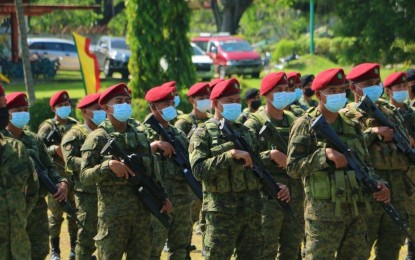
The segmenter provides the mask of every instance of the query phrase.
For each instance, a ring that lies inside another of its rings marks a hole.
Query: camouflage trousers
[[[62,211],[61,207],[57,201],[50,195],[48,195],[48,209],[52,212],[49,216],[49,226],[50,234],[51,238],[56,238],[60,236],[61,228],[63,220],[63,216],[64,212]],[[68,226],[68,232],[71,239],[75,239],[77,235],[77,225],[75,221],[67,216]],[[74,207],[75,203],[73,187],[73,183],[69,183],[70,189],[68,195],[68,200]]]
[[[31,252],[30,249],[30,243],[28,235],[25,228],[26,226],[26,215],[22,215],[20,219],[10,214],[8,206],[4,207],[2,206],[7,204],[7,200],[5,196],[0,196],[0,256],[0,260],[19,259],[30,259]]]
[[[108,259],[115,260],[124,259],[129,260],[144,259],[149,259],[151,250],[152,233],[151,230],[151,217],[149,212],[143,207],[134,215],[119,216],[111,218],[107,217],[106,218],[98,217],[98,234],[94,237],[97,247],[97,259]],[[123,257],[124,252],[126,257],[124,258]]]
[[[415,166],[411,166],[407,174],[409,178],[408,182],[407,193],[408,197],[405,201],[405,206],[408,218],[409,226],[409,231],[412,237],[415,238],[415,186]]]
[[[222,260],[223,259],[230,259],[235,252],[235,259],[260,259],[260,254],[262,241],[262,237],[260,233],[261,225],[261,210],[262,204],[257,192],[252,202],[256,204],[246,205],[243,207],[236,208],[235,211],[226,211],[222,212],[218,211],[205,211],[206,225],[206,232],[204,237],[204,241],[206,253],[206,259]],[[246,197],[252,197],[252,195],[246,195]]]
[[[93,193],[75,192],[75,196],[76,208],[78,209],[77,216],[80,221],[81,221],[85,228],[78,226],[78,231],[75,252],[77,260],[87,260],[91,259],[91,256],[96,249],[95,244],[94,237],[97,233],[97,224],[98,220],[97,215],[97,194]]]
[[[160,259],[161,253],[167,238],[167,243],[169,248],[168,259],[176,259],[181,260],[185,259],[188,254],[189,237],[190,237],[192,232],[191,211],[191,204],[187,203],[181,204],[173,201],[173,205],[172,220],[170,229],[167,229],[161,224],[159,220],[152,216],[153,243],[152,241],[151,259]]]
[[[268,197],[263,196],[262,224],[261,231],[263,242],[261,255],[261,259],[286,259],[296,259],[299,253],[302,242],[304,238],[304,201],[292,201],[290,204],[296,216],[296,220],[282,210],[277,201],[273,199],[271,201]]]
[[[45,199],[43,196],[38,198],[38,200],[35,206],[32,210],[28,218],[28,223],[26,228],[31,244],[32,260],[44,260],[47,256],[49,252],[49,236],[48,217],[47,213],[48,207]]]
[[[368,231],[369,249],[367,253],[368,258],[370,255],[370,250],[374,244],[374,248],[376,259],[398,259],[400,250],[405,240],[405,235],[391,219],[385,211],[376,203],[372,203],[372,208],[373,214],[367,216],[366,220]],[[402,217],[406,216],[405,204],[404,201],[395,201],[391,203]]]
[[[306,245],[306,253],[305,257],[307,260],[311,259],[322,260],[343,259],[347,260],[352,259],[368,259],[366,255],[368,244],[366,237],[366,224],[361,213],[359,216],[353,217],[348,217],[343,221],[335,221],[315,220],[305,219]]]

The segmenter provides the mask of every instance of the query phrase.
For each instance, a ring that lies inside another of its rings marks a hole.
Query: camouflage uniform
[[[262,227],[261,231],[263,239],[262,259],[275,259],[278,252],[278,259],[295,259],[298,255],[304,232],[304,193],[300,179],[291,179],[287,174],[286,170],[279,167],[274,162],[269,159],[270,150],[277,149],[281,151],[286,151],[287,147],[290,127],[296,118],[290,111],[284,111],[283,120],[276,120],[268,116],[265,111],[255,112],[244,124],[256,134],[255,139],[259,140],[258,144],[261,157],[265,165],[273,175],[273,178],[276,183],[284,183],[289,187],[291,198],[290,204],[298,220],[294,221],[291,216],[284,213],[277,201],[264,192],[261,195],[263,203],[262,220]],[[272,138],[258,135],[260,131],[265,124],[269,120],[279,133],[283,141],[276,136]]]
[[[357,182],[353,171],[342,169],[336,169],[327,162],[325,148],[330,146],[324,138],[322,138],[310,129],[312,122],[320,113],[316,108],[310,108],[305,114],[295,121],[290,132],[290,137],[288,147],[287,172],[292,178],[301,178],[304,186],[305,196],[305,207],[306,259],[364,259],[368,247],[366,237],[366,226],[363,213],[365,208],[369,210],[369,197],[362,193],[361,183]],[[357,151],[360,158],[370,165],[367,150],[358,124],[348,117],[341,111],[336,121],[331,125],[342,140],[346,142],[348,146]]]
[[[61,226],[63,221],[63,212],[60,206],[52,196],[48,196],[48,207],[52,214],[49,217],[49,227],[51,239],[59,238],[61,230]],[[65,132],[69,130],[72,126],[77,124],[76,120],[72,118],[68,118],[68,124],[64,125],[60,124],[57,120],[53,119],[48,119],[42,123],[39,127],[38,134],[42,139],[46,139],[49,133],[53,131],[55,126],[61,135],[62,137]],[[48,153],[52,156],[53,162],[60,175],[65,178],[69,181],[69,188],[68,199],[71,204],[75,205],[72,179],[70,174],[65,171],[65,162],[56,154],[55,149],[56,145],[52,145],[48,147]],[[75,221],[71,218],[67,218],[68,224],[68,230],[71,240],[71,246],[75,246],[75,242],[77,234],[77,225]]]
[[[109,162],[112,156],[101,156],[100,152],[109,139],[114,136],[116,142],[127,154],[131,154],[135,153],[143,156],[143,160],[146,167],[146,173],[154,175],[154,162],[149,143],[143,128],[128,123],[126,131],[122,133],[116,132],[109,120],[106,120],[93,132],[88,135],[81,149],[82,157],[80,180],[83,185],[97,185],[98,212],[98,232],[94,239],[96,241],[97,249],[98,259],[122,259],[124,252],[127,256],[126,259],[148,259],[150,255],[152,238],[151,231],[151,218],[150,213],[136,194],[132,185],[124,178],[119,178],[109,169]]]
[[[84,260],[89,260],[95,249],[95,242],[93,238],[97,233],[97,198],[96,185],[85,185],[80,182],[79,175],[80,173],[82,160],[81,155],[81,148],[87,136],[92,130],[86,125],[74,125],[64,136],[61,143],[62,151],[66,164],[66,171],[72,173],[75,184],[75,197],[76,207],[78,210],[77,215],[78,219],[82,222],[85,228],[78,226],[78,232],[76,248],[75,249],[76,259]]]
[[[299,104],[298,101],[295,101],[295,102],[290,105],[289,105],[287,110],[291,112],[297,117],[299,117],[303,115],[306,109],[306,108]]]
[[[203,190],[203,201],[206,214],[207,229],[204,241],[206,249],[206,259],[229,259],[235,250],[236,259],[259,259],[262,239],[261,235],[258,231],[261,227],[261,213],[262,205],[259,193],[260,184],[250,169],[233,160],[230,150],[235,148],[233,143],[224,140],[217,125],[217,119],[211,119],[197,128],[191,139],[189,148],[191,165],[195,177],[202,182]],[[234,131],[238,131],[252,146],[254,142],[248,128],[241,124],[233,123]]]
[[[29,185],[26,194],[26,200],[28,209],[27,213],[28,217],[27,227],[26,229],[31,243],[32,259],[45,259],[49,252],[49,238],[48,215],[47,211],[48,209],[45,197],[50,193],[42,186],[40,186],[37,174],[35,173],[29,177]],[[29,155],[34,155],[48,171],[48,175],[53,183],[66,182],[68,181],[61,177],[55,169],[50,156],[48,155],[47,150],[42,140],[35,134],[25,129],[18,140],[22,141]],[[3,130],[3,132],[6,136],[13,137],[7,130]]]
[[[161,253],[166,239],[168,239],[169,255],[169,259],[185,259],[188,253],[189,238],[190,238],[192,230],[191,215],[192,192],[184,179],[181,170],[173,160],[159,155],[158,160],[163,185],[173,205],[172,222],[170,229],[166,229],[154,216],[152,220],[153,236],[153,241],[151,253],[151,259],[160,259]],[[188,142],[184,133],[170,124],[166,131],[173,136],[183,144],[183,147],[188,147]],[[157,140],[163,140],[148,126],[148,135],[150,142]]]
[[[394,206],[401,216],[405,216],[405,201],[407,198],[405,191],[405,174],[408,170],[409,164],[407,157],[397,149],[396,145],[392,142],[383,142],[377,135],[372,132],[372,127],[379,126],[377,121],[371,118],[361,116],[359,121],[364,131],[364,136],[366,144],[370,152],[370,158],[373,164],[376,175],[386,181],[391,192],[391,201]],[[370,248],[375,244],[375,253],[377,258],[382,259],[398,259],[400,249],[404,242],[405,236],[394,223],[383,209],[376,205],[372,205],[373,213],[366,218],[368,230],[369,250],[366,257],[370,257]],[[394,114],[393,109],[385,100],[379,100],[377,106],[384,114],[388,119],[404,128],[398,117]],[[356,104],[351,102],[348,106],[353,109]],[[377,204],[373,200],[371,204]]]
[[[301,106],[301,107],[305,108],[306,111],[309,108],[313,107],[317,107],[318,105],[318,101],[314,99],[313,99],[309,102],[303,97],[301,97],[298,101],[298,102]]]
[[[0,132],[0,231],[0,260],[19,259],[31,259],[30,242],[26,230],[27,218],[25,193],[27,186],[29,176],[34,175],[31,163],[26,150],[21,142],[5,137]]]

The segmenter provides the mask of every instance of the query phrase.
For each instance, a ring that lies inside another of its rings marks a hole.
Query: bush
[[[302,55],[306,53],[308,53],[309,48],[308,45],[309,41],[306,37],[302,37],[296,40],[291,40],[283,39],[278,42],[275,46],[275,50],[272,54],[272,61],[275,62],[279,63],[279,58],[282,58],[290,55],[294,52],[297,54]]]

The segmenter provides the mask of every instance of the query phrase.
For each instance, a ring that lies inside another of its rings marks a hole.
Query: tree
[[[142,96],[147,90],[168,80],[175,80],[178,86],[188,86],[194,83],[195,79],[195,70],[191,60],[191,49],[189,40],[186,35],[189,29],[190,13],[186,1],[180,1],[160,0],[155,2],[146,0],[128,0],[126,10],[128,20],[127,37],[127,41],[131,50],[131,55],[129,63],[129,70],[133,77],[130,83],[134,96]],[[168,65],[167,71],[164,71],[160,64],[162,59],[166,61]]]
[[[101,16],[97,21],[97,25],[101,26],[108,25],[112,18],[116,16],[120,13],[125,9],[125,4],[123,0],[120,1],[119,0],[117,4],[114,0],[95,0],[95,4],[97,4],[101,6],[102,7],[100,11],[97,11],[97,14],[100,14]]]
[[[219,32],[228,32],[233,35],[236,34],[239,28],[239,23],[241,19],[244,12],[250,7],[254,0],[222,0],[220,5],[217,0],[211,0],[211,7],[214,14],[216,25]]]

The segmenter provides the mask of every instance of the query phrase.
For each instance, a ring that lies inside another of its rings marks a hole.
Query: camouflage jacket
[[[53,119],[48,119],[43,122],[39,127],[38,133],[39,137],[43,140],[54,130],[54,127],[56,127],[62,137],[72,126],[77,124],[76,120],[72,118],[68,118],[68,124],[64,125],[60,124],[56,119],[52,118]],[[54,163],[61,176],[67,177],[71,177],[70,176],[69,174],[65,172],[65,164],[63,160],[56,154],[55,150],[56,146],[59,146],[60,144],[55,145],[55,144],[52,145],[48,147],[47,146],[49,155],[51,155]]]
[[[171,197],[173,204],[177,204],[178,200],[180,200],[179,204],[180,203],[189,203],[192,199],[192,192],[190,188],[187,184],[184,178],[182,173],[182,169],[176,164],[172,158],[168,158],[164,157],[161,153],[157,152],[157,162],[160,170],[160,174],[163,181],[164,188],[165,188],[167,193]],[[180,130],[171,125],[170,124],[166,130],[169,135],[171,135],[182,143],[183,147],[186,149],[188,148],[189,144],[185,134]],[[149,125],[145,125],[147,132],[148,138],[151,142],[161,140],[159,141],[164,141]]]
[[[48,155],[46,146],[44,145],[43,140],[39,138],[36,134],[28,130],[24,130],[21,136],[18,140],[24,144],[29,156],[33,155],[38,159],[47,170],[48,177],[50,178],[52,182],[56,184],[60,182],[68,182],[65,178],[61,177],[56,169],[53,164],[50,156]],[[44,197],[49,194],[45,187],[39,184],[38,176],[35,170],[32,175],[29,176],[28,182],[27,197],[38,195]],[[13,138],[13,136],[7,130],[3,130],[3,135]]]
[[[369,208],[367,204],[367,195],[363,193],[362,185],[355,178],[354,171],[350,171],[346,169],[336,169],[332,163],[328,163],[326,156],[325,149],[332,146],[315,131],[311,129],[312,122],[321,113],[315,108],[310,108],[306,113],[295,121],[291,128],[288,147],[287,170],[288,175],[294,178],[301,178],[306,196],[305,211],[305,218],[310,219],[331,221],[344,219],[352,215],[358,215],[360,210],[357,206],[365,202],[366,207]],[[356,151],[361,160],[365,162],[371,170],[372,167],[360,127],[358,123],[346,115],[345,110],[340,112],[336,121],[331,125],[343,141],[352,149]],[[373,170],[369,173],[373,176]]]
[[[1,247],[0,256],[12,259],[30,259],[30,244],[26,232],[27,219],[26,204],[26,198],[25,193],[26,191],[28,178],[33,174],[33,168],[24,145],[18,140],[6,137],[0,133],[0,227],[3,233],[1,237],[6,239],[6,241],[0,241],[7,246]],[[2,251],[7,249],[7,252]]]
[[[289,131],[292,124],[296,118],[294,114],[289,111],[284,111],[283,120],[277,120],[268,116],[264,109],[251,115],[244,125],[248,127],[255,135],[256,144],[262,160],[265,167],[270,171],[275,182],[284,184],[289,187],[292,199],[303,199],[303,190],[301,180],[297,179],[293,179],[288,176],[286,169],[281,168],[273,161],[269,159],[271,149],[272,150],[288,151],[288,147]],[[267,121],[270,121],[280,136],[264,136],[259,134],[261,130]]]
[[[108,119],[94,131],[89,134],[81,148],[82,160],[81,167],[80,180],[83,185],[97,185],[98,207],[98,217],[115,217],[120,216],[135,215],[139,208],[138,199],[135,190],[137,187],[132,184],[125,178],[119,178],[109,169],[109,161],[114,158],[110,155],[101,155],[100,152],[110,138],[114,138],[117,143],[123,150],[127,154],[135,154],[140,155],[143,160],[144,168],[142,173],[155,178],[155,166],[149,142],[144,129],[128,123],[126,131],[122,133],[116,131]]]
[[[61,144],[63,156],[66,164],[66,172],[72,173],[74,180],[75,190],[79,192],[96,193],[96,185],[85,185],[80,182],[79,176],[81,168],[82,161],[81,154],[81,148],[91,130],[88,126],[84,124],[85,125],[75,125],[63,136]]]
[[[305,111],[306,110],[309,108],[313,107],[317,107],[318,105],[318,101],[314,99],[313,99],[309,102],[303,97],[301,97],[298,101],[298,102],[302,107]]]
[[[211,114],[208,114],[208,118],[206,119],[198,119],[192,114],[191,113],[187,114],[179,115],[174,125],[176,128],[184,132],[184,133],[187,137],[188,141],[190,138],[194,131],[198,126],[200,124],[211,118]]]

